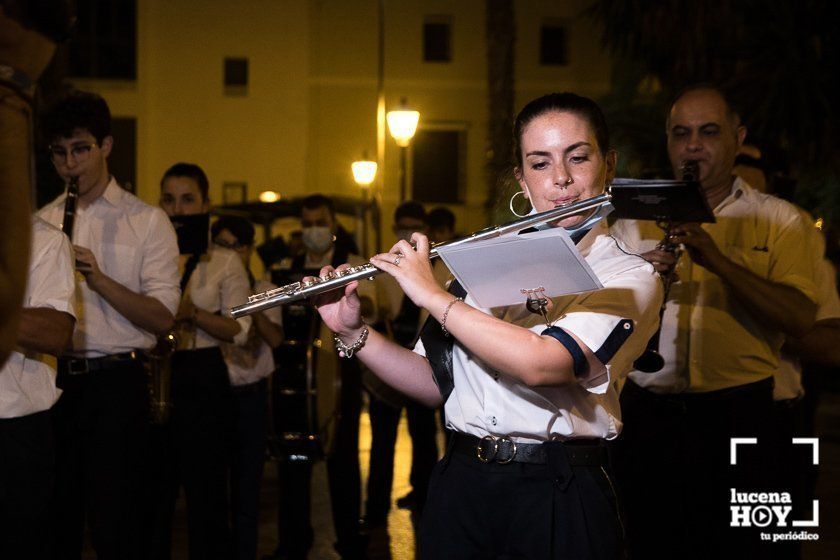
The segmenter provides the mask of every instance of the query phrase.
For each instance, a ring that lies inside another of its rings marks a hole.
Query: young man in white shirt
[[[44,115],[42,122],[55,169],[66,183],[74,179],[78,182],[78,204],[71,239],[75,249],[77,322],[72,346],[58,362],[58,387],[65,391],[53,410],[57,449],[56,522],[51,532],[54,558],[69,559],[81,557],[86,512],[93,546],[99,558],[135,558],[138,549],[137,490],[148,421],[148,388],[141,353],[155,344],[156,337],[171,330],[178,303],[177,246],[174,230],[165,213],[122,189],[109,172],[107,160],[115,141],[110,132],[110,112],[105,101],[95,94],[76,92],[61,100]],[[64,222],[65,198],[63,194],[40,210],[38,215],[56,227]]]
[[[49,411],[60,395],[55,383],[55,356],[60,355],[69,344],[75,321],[73,302],[75,286],[71,248],[66,235],[34,216],[27,286],[16,348],[0,372],[0,498],[0,558],[26,558],[37,560],[49,558],[49,542],[42,535],[49,522],[49,511],[55,474],[53,431]]]

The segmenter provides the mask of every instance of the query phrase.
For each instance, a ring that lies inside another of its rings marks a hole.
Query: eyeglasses
[[[247,246],[247,245],[237,242],[229,242],[221,240],[214,240],[214,244],[222,248],[233,250],[238,250],[243,248]]]
[[[77,144],[72,146],[69,153],[77,164],[85,162],[89,157],[92,149],[97,146],[97,143],[84,144]],[[51,146],[48,147],[52,162],[57,165],[67,164],[68,153],[62,146]]]

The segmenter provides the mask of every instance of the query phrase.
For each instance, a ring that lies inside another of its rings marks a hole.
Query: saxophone
[[[177,337],[175,331],[171,331],[159,337],[155,346],[147,352],[147,366],[150,402],[150,420],[153,425],[162,426],[168,423],[171,412],[171,378],[172,374],[171,357],[177,347]]]

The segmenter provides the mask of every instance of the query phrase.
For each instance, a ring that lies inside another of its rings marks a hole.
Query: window
[[[448,16],[428,16],[423,27],[423,54],[425,62],[451,62],[451,18]]]
[[[248,58],[237,58],[229,57],[224,59],[224,86],[226,95],[243,95],[247,94],[248,78]]]
[[[136,168],[137,124],[135,118],[112,118],[111,131],[114,141],[114,145],[108,160],[108,168],[118,182],[130,192],[136,192]]]
[[[420,128],[412,142],[413,157],[412,162],[412,199],[419,202],[430,203],[456,203],[461,202],[466,181],[466,129],[434,129]]]
[[[137,35],[136,30],[136,0],[77,0],[77,28],[68,46],[68,60],[70,76],[80,78],[136,80]]]
[[[544,65],[568,65],[568,38],[567,27],[563,23],[557,22],[547,22],[541,27],[540,42],[540,63]]]

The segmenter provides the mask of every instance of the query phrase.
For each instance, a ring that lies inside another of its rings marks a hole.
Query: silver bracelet
[[[463,297],[456,297],[449,302],[446,307],[443,314],[441,321],[441,328],[444,336],[450,336],[450,334],[447,330],[445,326],[447,319],[449,313],[452,307],[456,302],[463,301]]]
[[[368,326],[364,324],[362,330],[357,340],[355,340],[352,344],[348,345],[343,342],[338,335],[334,333],[334,343],[339,356],[342,358],[352,358],[355,352],[361,349],[365,344],[369,334]]]

